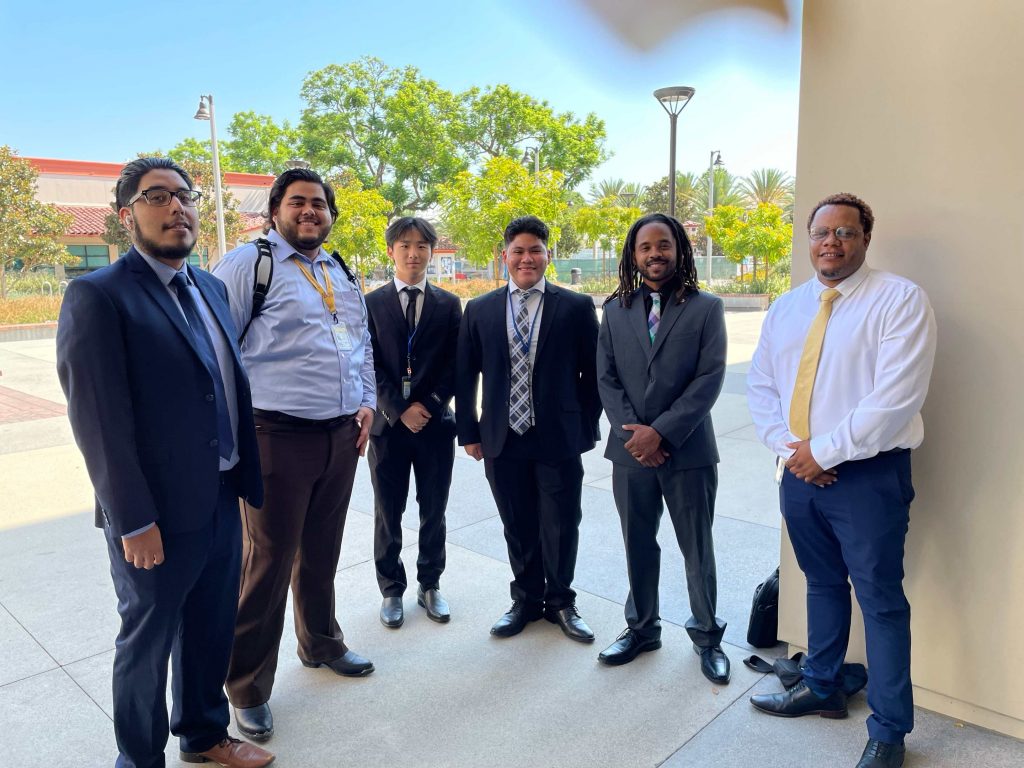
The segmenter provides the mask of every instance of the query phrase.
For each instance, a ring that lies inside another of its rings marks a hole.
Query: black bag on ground
[[[747,635],[747,641],[751,646],[759,648],[773,647],[778,641],[779,568],[755,589]]]
[[[789,658],[777,658],[770,663],[758,656],[754,655],[744,659],[744,664],[753,671],[763,674],[775,674],[788,691],[803,680],[803,663],[806,656],[802,653],[798,653]],[[846,696],[851,696],[863,689],[866,685],[868,677],[866,668],[862,664],[856,663],[844,663],[840,669],[841,687]]]

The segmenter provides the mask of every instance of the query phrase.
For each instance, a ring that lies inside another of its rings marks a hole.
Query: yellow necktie
[[[820,305],[819,310],[809,329],[801,357],[791,401],[790,416],[790,431],[802,441],[811,437],[809,422],[811,398],[825,332],[832,310],[833,301],[840,295],[839,291],[829,288],[820,293]]]

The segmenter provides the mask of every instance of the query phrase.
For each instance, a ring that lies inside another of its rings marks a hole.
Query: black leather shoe
[[[426,610],[428,618],[439,623],[447,623],[450,619],[450,610],[447,602],[441,594],[437,586],[429,587],[424,587],[420,584],[417,594],[417,603]]]
[[[641,653],[659,649],[663,646],[660,638],[654,639],[643,639],[634,629],[628,628],[619,635],[616,641],[598,655],[598,661],[607,665],[621,665],[631,662]]]
[[[846,696],[840,689],[824,699],[817,696],[802,680],[790,690],[775,694],[758,694],[751,697],[750,702],[756,709],[771,715],[783,717],[797,717],[814,714],[825,718],[838,719],[847,717]]]
[[[855,768],[899,768],[904,764],[905,750],[904,745],[884,742],[874,739],[869,739],[859,762]]]
[[[512,605],[508,611],[490,629],[491,634],[500,637],[511,637],[521,632],[529,622],[539,620],[543,615],[543,610],[541,606],[528,604],[517,600]]]
[[[257,706],[244,708],[238,707],[234,708],[236,727],[242,734],[253,741],[262,742],[268,740],[274,733],[273,717],[268,702]]]
[[[730,661],[719,645],[704,648],[694,645],[694,650],[700,657],[701,671],[707,679],[716,684],[725,685],[730,682]]]
[[[352,677],[360,677],[368,675],[374,671],[374,666],[371,661],[360,656],[349,649],[343,656],[333,660],[321,662],[309,662],[300,658],[302,665],[309,668],[328,667],[338,675]]]
[[[581,617],[575,604],[572,604],[564,608],[556,610],[545,608],[544,616],[549,622],[557,624],[566,636],[575,641],[586,643],[593,642],[595,636],[593,632]]]
[[[404,612],[402,596],[383,597],[379,615],[381,623],[386,627],[391,628],[398,628],[402,626],[404,622]]]

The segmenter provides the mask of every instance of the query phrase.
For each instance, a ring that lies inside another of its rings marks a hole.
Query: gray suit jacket
[[[633,433],[622,429],[622,424],[637,423],[654,427],[663,438],[663,445],[670,454],[668,466],[675,469],[689,469],[718,463],[719,458],[710,411],[720,392],[724,381],[727,343],[723,304],[719,298],[703,292],[688,295],[680,305],[672,298],[664,308],[654,344],[650,342],[642,289],[633,292],[630,308],[622,307],[616,298],[605,305],[599,337],[597,360],[598,387],[602,404],[610,422],[611,430],[605,456],[616,464],[633,467],[642,466],[623,446]]]

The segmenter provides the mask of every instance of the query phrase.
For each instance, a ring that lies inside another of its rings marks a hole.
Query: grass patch
[[[28,324],[54,321],[58,319],[61,303],[61,297],[41,296],[19,296],[0,300],[0,325]]]

